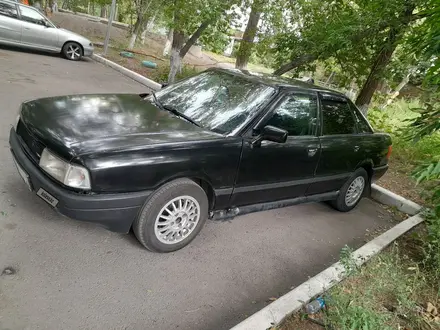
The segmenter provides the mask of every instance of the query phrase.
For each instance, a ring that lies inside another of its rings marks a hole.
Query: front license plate
[[[16,166],[17,169],[20,175],[26,184],[29,190],[32,191],[32,188],[29,176],[26,172],[18,163],[15,159],[15,157],[12,157]]]
[[[42,188],[40,188],[37,193],[38,196],[40,197],[49,204],[54,207],[58,204],[58,200],[57,199]]]

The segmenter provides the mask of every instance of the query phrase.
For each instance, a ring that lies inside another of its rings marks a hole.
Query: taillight
[[[392,146],[391,144],[388,148],[388,153],[387,151],[386,159],[388,159],[388,161],[390,157],[392,152]]]

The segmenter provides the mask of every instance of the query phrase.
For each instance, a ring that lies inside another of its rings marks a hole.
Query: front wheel
[[[140,243],[150,251],[159,252],[171,252],[182,248],[188,244],[195,238],[202,228],[208,217],[208,199],[204,190],[196,183],[189,179],[177,179],[166,184],[159,188],[146,202],[137,218],[133,224],[133,230]]]
[[[366,185],[369,184],[369,180],[368,175],[365,169],[359,167],[347,181],[343,186],[340,191],[339,195],[337,199],[331,202],[331,205],[336,209],[342,212],[347,212],[353,209],[360,201],[365,191]]]
[[[81,46],[77,43],[73,42],[68,42],[63,46],[62,51],[63,54],[65,58],[70,59],[68,60],[78,61],[82,58],[83,54]]]

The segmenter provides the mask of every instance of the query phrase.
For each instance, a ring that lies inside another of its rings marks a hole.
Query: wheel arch
[[[359,165],[355,168],[357,169],[362,168],[367,172],[368,178],[368,183],[364,192],[364,196],[369,196],[371,193],[371,186],[373,174],[373,162],[371,159],[367,159],[358,164]]]
[[[210,178],[206,175],[198,173],[193,173],[180,173],[167,178],[156,185],[155,190],[158,189],[165,184],[171,181],[178,179],[186,178],[191,180],[198,184],[205,192],[207,196],[209,205],[209,211],[213,210],[215,205],[216,197],[214,189]]]
[[[356,169],[360,168],[364,168],[366,171],[368,175],[370,182],[373,174],[373,162],[370,158],[359,163],[356,167]]]
[[[64,48],[64,46],[68,43],[74,43],[80,46],[82,52],[82,56],[84,56],[84,49],[83,45],[79,42],[74,40],[68,40],[64,42],[61,48],[61,52],[63,52]]]

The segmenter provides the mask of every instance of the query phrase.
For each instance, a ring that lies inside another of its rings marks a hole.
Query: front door
[[[256,136],[263,126],[269,125],[284,129],[289,133],[286,143],[279,143],[264,141],[258,146],[251,147],[252,136],[244,143],[242,155],[237,178],[230,205],[237,206],[293,198],[305,195],[307,188],[314,176],[320,155],[320,144],[319,139],[316,135],[318,110],[316,93],[309,93],[300,92],[285,94],[258,124],[254,130]]]
[[[19,44],[21,39],[21,30],[22,22],[18,19],[17,6],[16,4],[4,1],[0,1],[0,39],[9,43],[15,44]]]
[[[40,14],[37,10],[32,8],[23,6],[19,6],[21,15],[22,25],[22,35],[21,40],[22,44],[33,47],[45,49],[50,50],[57,50],[58,37],[58,33],[57,29],[53,27],[50,23],[48,23],[44,16]]]

